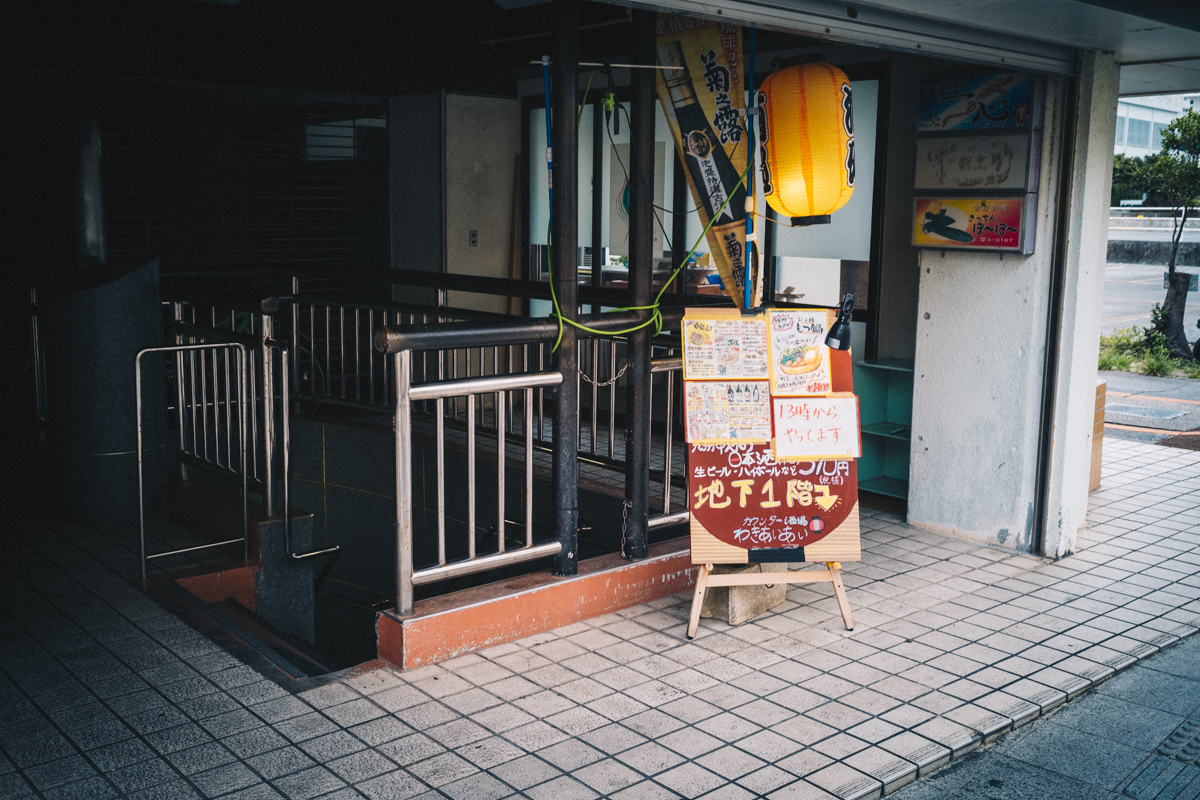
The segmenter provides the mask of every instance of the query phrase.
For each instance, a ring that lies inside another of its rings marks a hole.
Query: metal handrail
[[[412,564],[412,448],[413,420],[421,414],[437,429],[439,477],[444,471],[445,432],[454,427],[466,434],[468,444],[469,518],[475,520],[473,447],[478,426],[503,463],[506,440],[519,430],[520,393],[524,393],[527,486],[532,486],[533,450],[557,453],[555,440],[546,436],[542,393],[571,378],[563,372],[537,372],[548,368],[549,347],[560,334],[554,318],[528,319],[446,308],[445,292],[439,284],[440,307],[335,300],[300,294],[294,281],[291,296],[271,297],[252,316],[249,335],[232,330],[204,331],[244,342],[262,357],[264,419],[252,418],[264,428],[268,456],[265,461],[264,497],[269,507],[279,481],[271,474],[281,465],[284,475],[282,503],[288,554],[293,560],[331,555],[316,581],[319,587],[340,551],[335,547],[301,554],[294,550],[288,481],[290,433],[287,429],[291,397],[369,407],[392,406],[397,439],[397,606],[401,613],[412,613],[413,587],[566,552],[566,539],[532,544],[532,501],[526,502],[526,546],[505,552],[504,467],[498,470],[499,553],[476,555],[473,534],[468,541],[468,559],[446,563],[444,482],[438,485],[438,564],[415,571]],[[581,354],[579,380],[591,384],[591,453],[580,443],[575,457],[615,470],[630,469],[611,452],[619,433],[616,387],[625,370],[615,368],[625,341],[580,330],[578,347],[592,351],[590,361]],[[662,506],[657,515],[647,514],[649,528],[687,522],[689,512],[672,505],[672,491],[680,477],[672,474],[672,459],[680,458],[672,444],[678,402],[676,373],[683,367],[673,339],[665,339],[653,347],[672,354],[651,359],[651,374],[663,375],[667,395],[663,460],[649,469],[651,480],[662,485]],[[614,312],[581,316],[579,322],[608,335],[635,325],[646,317],[642,312]],[[662,308],[664,329],[678,329],[684,308]],[[302,343],[301,317],[312,316],[307,306],[321,319]],[[597,413],[608,413],[608,458],[601,454],[605,431],[597,428]],[[224,316],[230,329],[236,327],[233,311],[214,306],[214,322]],[[297,375],[297,367],[311,358],[311,384]],[[286,325],[290,313],[292,329],[275,339],[275,320]],[[200,334],[185,323],[174,328],[182,337]],[[582,403],[567,424],[584,425]],[[284,368],[276,374],[273,354],[280,349]],[[283,448],[274,448],[275,425],[279,425]],[[282,399],[283,411],[278,421],[270,408]],[[458,314],[473,316],[473,321],[447,321]],[[401,373],[408,401],[401,404]],[[406,274],[386,276],[403,285]],[[455,280],[454,276],[439,276],[434,284]],[[604,304],[623,302],[626,298],[604,298]],[[399,488],[406,478],[410,486],[407,495]],[[200,318],[210,314],[201,301]],[[285,387],[271,386],[282,377]],[[459,369],[465,356],[466,374]]]
[[[397,523],[397,610],[400,615],[412,615],[414,608],[413,590],[416,586],[554,555],[562,552],[562,541],[533,544],[532,501],[533,469],[532,451],[533,389],[562,384],[562,373],[555,372],[510,376],[490,376],[425,384],[420,387],[421,399],[433,400],[437,405],[438,537],[439,565],[415,572],[413,563],[412,414],[412,350],[401,350],[393,354],[396,380],[396,396],[394,413]],[[481,557],[475,554],[475,396],[479,394],[522,389],[525,396],[525,517],[526,539],[523,547],[510,551],[505,550],[505,496],[506,448],[503,403],[497,402],[496,407],[500,417],[497,425],[498,491],[497,495],[498,553]],[[469,399],[467,419],[468,559],[447,564],[445,553],[445,529],[443,404],[445,399],[464,395]]]
[[[141,569],[142,581],[147,579],[147,560],[235,543],[239,541],[243,542],[243,559],[248,561],[249,525],[247,455],[247,421],[249,408],[247,388],[248,382],[248,359],[246,346],[238,342],[214,342],[201,344],[164,346],[142,349],[135,358],[135,372],[139,522]],[[152,554],[146,554],[145,525],[144,468],[142,410],[142,357],[150,353],[180,353],[205,349],[220,350],[234,350],[238,360],[237,374],[238,378],[239,415],[241,493],[243,502],[242,517],[243,534],[242,538]]]
[[[402,351],[441,350],[486,346],[503,346],[554,342],[558,334],[558,325],[553,318],[534,319],[510,317],[511,321],[498,321],[485,324],[463,322],[376,328],[374,336],[374,347],[381,353],[389,355]],[[645,318],[638,312],[629,311],[586,315],[579,317],[580,324],[607,333],[623,330],[641,322]],[[684,308],[666,308],[661,310],[664,328],[673,328],[682,320]],[[596,336],[588,331],[580,330],[577,335],[582,339]]]
[[[275,350],[281,354],[281,381],[280,396],[283,412],[280,416],[281,449],[281,501],[286,551],[290,560],[301,561],[321,556],[332,556],[319,573],[314,583],[314,591],[318,590],[336,562],[340,553],[340,545],[304,553],[296,553],[293,542],[292,519],[290,500],[290,407],[288,366],[289,362],[289,347],[288,343],[272,339],[264,339],[263,344],[266,351]],[[272,368],[269,360],[264,359],[264,371]]]

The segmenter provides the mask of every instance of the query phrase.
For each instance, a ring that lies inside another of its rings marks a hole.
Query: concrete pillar
[[[1060,323],[1053,333],[1058,342],[1058,361],[1053,383],[1054,400],[1049,457],[1045,468],[1046,482],[1042,554],[1057,558],[1074,550],[1076,533],[1085,523],[1092,439],[1098,351],[1105,268],[1119,69],[1112,54],[1091,52],[1081,58],[1074,136],[1075,148],[1064,261],[1065,275]]]
[[[1082,59],[1077,104],[1067,110],[1065,80],[1048,79],[1035,251],[1033,255],[921,251],[915,359],[909,517],[912,524],[985,542],[1057,556],[1070,552],[1085,511],[1101,307],[1118,70],[1111,56],[1091,53]],[[1044,397],[1054,397],[1046,461],[1038,462]],[[1069,185],[1061,185],[1064,132],[1070,132],[1074,152]],[[1060,272],[1054,270],[1059,203],[1070,203],[1059,248]],[[1060,313],[1050,314],[1054,291],[1062,290]],[[1056,347],[1047,372],[1047,342]],[[1039,495],[1039,477],[1046,489]]]

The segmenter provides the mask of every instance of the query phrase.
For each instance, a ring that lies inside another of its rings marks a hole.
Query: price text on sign
[[[773,399],[774,452],[777,460],[856,458],[861,457],[861,443],[859,434],[857,397],[851,394],[838,394],[825,397],[777,397]]]

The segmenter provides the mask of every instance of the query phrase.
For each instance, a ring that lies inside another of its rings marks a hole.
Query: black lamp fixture
[[[836,350],[849,350],[851,345],[851,329],[850,325],[854,304],[854,294],[847,293],[842,299],[837,319],[830,328],[825,339],[825,344],[829,347]]]

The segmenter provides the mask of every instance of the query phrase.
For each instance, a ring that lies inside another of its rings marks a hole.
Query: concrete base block
[[[321,564],[313,559],[297,561],[290,558],[282,518],[274,518],[258,523],[261,546],[261,564],[255,576],[255,613],[274,627],[311,645],[315,643],[315,602],[314,581],[315,569]],[[311,550],[314,537],[314,519],[311,513],[294,510],[292,520],[292,545],[298,553]]]
[[[748,620],[784,602],[786,598],[786,584],[781,583],[772,585],[756,585],[725,587],[711,587],[706,589],[701,610],[701,617],[726,620],[730,625],[736,625]],[[746,573],[772,571],[763,569],[763,564],[750,565],[715,565],[711,574]],[[778,568],[785,565],[771,565]]]

